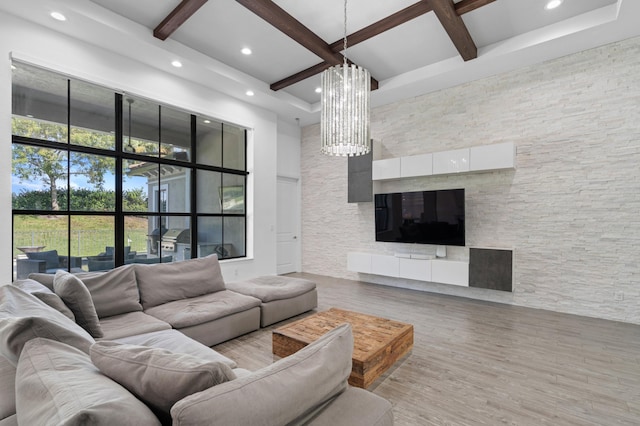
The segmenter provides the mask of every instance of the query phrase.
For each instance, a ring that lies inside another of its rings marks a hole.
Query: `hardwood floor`
[[[395,425],[640,425],[640,326],[461,298],[382,286],[301,273],[291,275],[313,280],[318,284],[319,310],[335,307],[362,312],[414,324],[414,347],[411,353],[376,381],[369,390],[393,402]],[[238,362],[239,366],[251,370],[259,369],[277,359],[271,353],[271,331],[284,322],[219,345],[215,349]]]

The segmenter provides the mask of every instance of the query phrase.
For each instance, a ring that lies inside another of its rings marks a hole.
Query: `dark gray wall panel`
[[[369,202],[373,202],[372,161],[373,155],[371,150],[367,155],[348,157],[348,203]]]
[[[470,248],[469,267],[469,287],[482,288],[512,292],[513,260],[513,250],[488,249]]]

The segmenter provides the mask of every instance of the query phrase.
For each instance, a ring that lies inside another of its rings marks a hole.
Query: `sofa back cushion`
[[[26,425],[53,424],[62,425],[159,425],[160,423],[151,410],[120,385],[101,374],[91,361],[88,355],[66,344],[48,339],[37,338],[28,342],[25,346],[19,360],[16,373],[16,404],[18,423]]]
[[[95,338],[100,338],[104,336],[100,326],[99,321],[90,293],[82,281],[74,275],[62,270],[58,270],[55,275],[54,280],[54,289],[56,293],[73,312],[77,323]]]
[[[172,406],[179,400],[189,395],[236,378],[231,368],[222,362],[205,360],[186,353],[176,353],[169,350],[107,341],[97,342],[91,347],[90,356],[95,366],[99,368],[101,372],[122,385],[140,399],[154,409],[168,414]]]
[[[43,337],[61,341],[79,349],[88,354],[90,346],[96,341],[83,329],[71,320],[33,296],[11,285],[0,286],[0,353],[8,359],[12,364],[16,365],[24,344],[31,339],[38,337]]]
[[[135,269],[137,283],[143,308],[146,309],[172,301],[195,297],[219,291],[226,290],[216,254],[207,257],[176,262],[147,265],[137,264],[132,265]]]
[[[73,321],[75,321],[75,317],[72,311],[64,303],[60,297],[47,287],[37,281],[30,279],[14,280],[13,285],[30,294],[31,294],[51,307],[55,309]]]
[[[113,316],[136,311],[142,311],[142,307],[136,281],[135,271],[131,265],[126,265],[104,272],[95,272],[79,273],[75,275],[85,284],[89,291],[97,314],[99,318]]]
[[[83,272],[75,274],[88,288],[94,303],[95,308],[99,318],[117,315],[142,310],[136,279],[135,271],[132,266],[126,265],[104,272]],[[54,274],[32,273],[29,278],[35,280],[53,291],[53,286]]]
[[[294,354],[251,374],[192,395],[177,402],[170,410],[174,425],[249,425],[276,426],[294,424],[300,419],[308,419],[315,412],[347,388],[347,380],[351,372],[351,360],[353,348],[353,339],[350,324],[343,324]]]

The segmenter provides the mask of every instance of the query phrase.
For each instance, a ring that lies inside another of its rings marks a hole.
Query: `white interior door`
[[[277,227],[276,231],[277,243],[277,274],[284,274],[299,271],[300,242],[299,235],[299,226],[300,222],[298,188],[299,180],[295,179],[283,177],[278,177],[277,188]]]

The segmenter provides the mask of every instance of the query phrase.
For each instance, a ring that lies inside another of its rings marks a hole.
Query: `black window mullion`
[[[124,264],[124,250],[125,242],[124,233],[125,229],[123,209],[123,159],[122,155],[123,149],[124,132],[123,127],[123,96],[116,92],[114,102],[116,124],[116,145],[115,172],[115,222],[114,251],[114,264],[117,266]]]
[[[162,230],[163,228],[162,201],[162,191],[161,172],[162,168],[161,159],[162,135],[162,106],[158,104],[158,143],[157,148],[158,152],[157,159],[158,157],[157,172],[157,179],[158,195],[156,201],[156,210],[158,213],[159,244],[158,250],[158,254],[161,259],[163,256],[163,248],[161,243],[163,234]],[[167,224],[168,226],[168,216],[165,216]],[[167,225],[167,231],[169,228]]]
[[[247,174],[245,174],[244,181],[244,241],[244,246],[243,255],[246,256],[247,254],[247,223],[246,218],[248,206],[247,203],[247,195],[248,183]],[[243,133],[244,135],[244,170],[246,173],[247,167],[247,137],[248,131],[245,129]]]
[[[223,188],[220,195],[221,199],[221,207],[220,211],[221,215],[221,246],[222,250],[218,256],[220,258],[224,257],[225,235],[225,217],[224,204],[222,200],[224,192],[225,182],[225,173],[223,172],[221,175],[221,187]],[[224,171],[225,162],[225,123],[221,123],[221,167]]]
[[[71,80],[67,78],[67,144],[66,148],[67,160],[67,186],[66,190],[67,192],[66,203],[67,225],[67,270],[71,272],[71,215],[69,215],[71,204],[71,186],[70,182],[71,176],[71,154],[70,150],[71,140]]]
[[[190,207],[191,229],[191,258],[198,258],[198,253],[197,249],[198,245],[198,235],[197,196],[197,170],[194,166],[196,161],[197,129],[197,121],[196,116],[192,114],[191,117],[191,125],[190,127],[191,131],[190,144],[191,152],[190,167],[191,165],[190,174],[191,178],[190,193]]]

